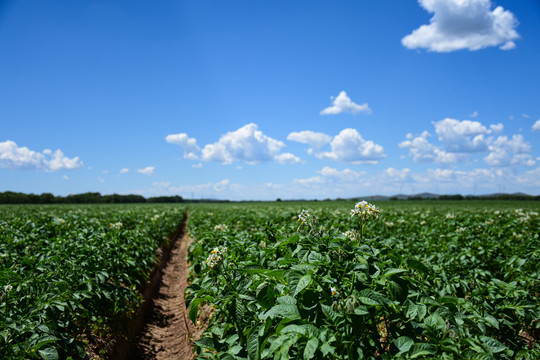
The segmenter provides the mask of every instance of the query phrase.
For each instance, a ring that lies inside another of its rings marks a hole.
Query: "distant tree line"
[[[540,196],[535,196],[524,194],[497,194],[486,196],[481,196],[467,195],[465,196],[458,194],[454,195],[440,195],[437,197],[428,197],[410,196],[405,199],[401,199],[396,197],[391,197],[390,200],[427,200],[425,201],[434,200],[450,200],[454,201],[467,200],[525,200],[538,201],[540,200]]]
[[[183,198],[177,195],[173,196],[163,196],[146,198],[140,195],[121,195],[117,194],[107,195],[102,195],[98,192],[89,192],[80,194],[76,194],[64,196],[56,196],[50,193],[34,194],[29,194],[7,191],[0,193],[0,204],[83,204],[96,203],[100,204],[115,203],[177,203],[184,202]]]

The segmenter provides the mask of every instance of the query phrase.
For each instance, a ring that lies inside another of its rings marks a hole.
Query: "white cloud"
[[[533,125],[531,129],[533,131],[540,131],[540,119],[538,119]]]
[[[462,160],[463,156],[455,153],[446,152],[429,142],[427,138],[431,136],[426,130],[421,135],[414,137],[411,133],[406,135],[407,140],[400,143],[399,147],[408,149],[413,156],[413,160],[416,162],[431,163],[439,163],[443,164],[448,163],[454,163]]]
[[[127,168],[123,168],[120,170],[120,174],[124,174],[129,172],[129,169]]]
[[[500,136],[489,145],[490,154],[484,158],[487,164],[493,167],[501,167],[515,165],[526,165],[531,166],[535,164],[533,157],[529,154],[531,151],[531,145],[525,141],[522,135],[513,135],[512,140],[505,136]]]
[[[242,161],[251,164],[255,164],[263,162],[274,161],[281,163],[297,163],[301,160],[289,153],[281,154],[280,150],[286,145],[282,142],[272,138],[262,133],[254,123],[250,123],[233,132],[229,132],[221,137],[218,142],[211,144],[207,144],[202,150],[202,160],[220,162],[224,164],[230,164],[236,161]]]
[[[140,169],[137,170],[138,173],[143,174],[149,176],[153,174],[155,170],[155,167],[153,166],[147,166],[147,167]]]
[[[306,130],[307,131],[293,132],[287,136],[287,140],[294,141],[310,145],[310,146],[316,150],[318,150],[323,146],[330,142],[332,138],[331,136],[323,133]]]
[[[172,184],[169,182],[164,181],[162,182],[153,182],[152,185],[154,188],[158,188],[163,189],[167,188]]]
[[[184,149],[184,158],[195,160],[199,158],[196,153],[200,151],[200,149],[195,138],[190,138],[187,134],[183,133],[177,134],[171,134],[166,136],[166,142],[179,145]]]
[[[184,194],[183,197],[194,195],[195,198],[203,198],[214,197],[222,199],[229,197],[231,191],[237,191],[242,188],[242,185],[231,183],[229,179],[224,179],[219,181],[203,184],[172,186],[168,186],[167,190],[159,189],[161,194]],[[227,197],[224,196],[225,193]]]
[[[63,175],[62,179],[65,180],[69,180],[70,179],[67,175]]]
[[[524,119],[530,119],[531,117],[531,116],[525,113],[523,113],[522,116]]]
[[[68,169],[66,170],[76,169],[82,166],[82,162],[80,161],[78,157],[72,158],[65,157],[62,151],[58,149],[52,156],[51,160],[45,160],[46,165],[50,171],[55,171],[59,170]]]
[[[490,128],[492,132],[500,132],[504,129],[504,125],[501,123],[497,124],[494,124],[490,125]]]
[[[275,161],[281,164],[297,164],[302,162],[302,160],[294,155],[290,153],[283,153],[275,156]]]
[[[476,118],[478,116],[478,112],[476,111],[475,111],[469,115],[469,117],[474,118]]]
[[[513,13],[498,6],[491,11],[492,4],[490,0],[419,0],[420,5],[426,10],[433,14],[429,24],[423,25],[402,39],[402,44],[409,49],[424,48],[430,51],[441,52],[448,52],[463,49],[476,50],[492,46],[499,46],[503,50],[510,50],[516,46],[514,42],[519,36],[515,29],[518,23]]]
[[[491,133],[488,129],[478,121],[474,121],[466,120],[460,121],[453,119],[447,118],[445,119],[434,123],[436,133],[439,135],[439,139],[444,145],[446,151],[451,152],[465,153],[472,152],[479,152],[487,150],[488,144],[484,135]]]
[[[516,176],[516,179],[517,183],[527,186],[533,186],[537,188],[537,189],[540,188],[540,167],[537,167],[537,168],[530,170]]]
[[[334,137],[330,143],[331,148],[331,152],[322,152],[316,155],[320,159],[325,159],[349,162],[353,164],[376,164],[380,160],[386,157],[383,147],[370,140],[368,141],[364,140],[360,134],[356,129],[348,128],[341,131],[338,135]]]
[[[320,114],[323,115],[346,113],[356,114],[360,112],[369,114],[372,112],[367,103],[359,105],[353,102],[347,95],[345,91],[341,91],[337,97],[333,101],[333,106],[328,107],[322,110]]]
[[[347,168],[343,170],[340,170],[327,166],[318,171],[320,175],[305,179],[294,179],[293,182],[301,184],[325,184],[334,183],[332,184],[341,183],[358,183],[362,179],[365,172],[357,172]]]
[[[412,171],[411,169],[407,168],[405,168],[401,170],[390,167],[384,171],[384,176],[385,174],[389,182],[401,182],[406,181],[411,179]]]
[[[0,167],[16,169],[41,169],[47,171],[70,170],[76,169],[82,167],[83,164],[78,157],[71,158],[65,157],[62,151],[58,149],[53,153],[50,149],[46,149],[41,153],[31,150],[26,147],[18,147],[15,142],[8,140],[4,142],[0,142]]]
[[[447,118],[438,122],[433,122],[438,139],[443,146],[437,146],[429,141],[430,134],[425,130],[420,136],[415,137],[411,134],[407,134],[406,140],[400,143],[399,147],[408,149],[415,162],[450,164],[470,159],[473,154],[488,153],[483,159],[490,167],[503,167],[524,165],[531,166],[536,162],[530,154],[531,145],[525,141],[522,135],[513,135],[511,139],[506,136],[485,136],[503,130],[504,126],[500,124],[490,125],[489,129],[479,122],[467,120],[461,121]]]

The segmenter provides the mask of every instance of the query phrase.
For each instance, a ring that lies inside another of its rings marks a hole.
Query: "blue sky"
[[[150,4],[146,1],[7,1],[0,3],[0,190],[62,195],[92,191],[108,194],[180,195],[186,198],[257,199],[328,198],[397,193],[483,194],[505,191],[540,195],[540,3],[536,1],[440,0],[400,1],[161,1]]]

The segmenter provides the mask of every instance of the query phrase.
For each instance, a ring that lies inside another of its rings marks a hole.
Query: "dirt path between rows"
[[[189,319],[184,300],[184,291],[188,285],[187,278],[188,273],[187,252],[189,241],[187,234],[187,221],[184,221],[184,227],[180,233],[179,238],[175,239],[167,262],[162,269],[162,276],[159,288],[150,305],[142,330],[137,339],[135,350],[136,359],[144,360],[148,359],[167,360],[177,359],[182,360],[194,359],[193,350],[193,341],[199,338],[203,329],[195,327]]]

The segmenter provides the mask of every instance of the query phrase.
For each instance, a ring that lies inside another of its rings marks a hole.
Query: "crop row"
[[[170,206],[4,206],[0,210],[0,359],[24,359],[33,358],[54,359],[85,358],[94,338],[106,338],[118,332],[122,333],[125,322],[137,309],[141,301],[140,286],[146,282],[156,260],[156,250],[176,230],[184,215],[184,209]]]
[[[354,203],[312,203],[260,207],[243,205],[198,206],[191,210],[189,230],[193,240],[190,249],[192,280],[186,299],[192,321],[196,320],[199,307],[205,303],[211,304],[214,313],[205,334],[197,343],[199,358],[244,359],[334,358],[341,359],[441,358],[446,359],[540,359],[538,336],[540,310],[540,255],[539,220],[537,210],[482,208],[419,206],[400,207],[383,202],[380,218],[375,208],[358,206],[351,215]]]

